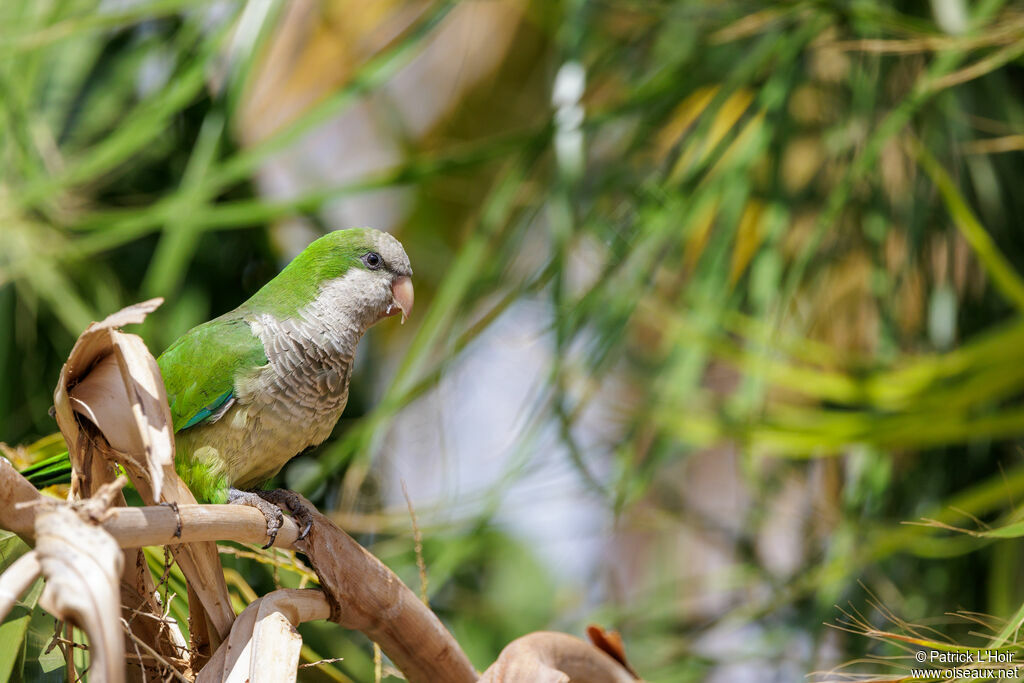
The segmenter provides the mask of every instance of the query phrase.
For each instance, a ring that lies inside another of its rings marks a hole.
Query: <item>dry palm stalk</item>
[[[307,554],[328,594],[321,597],[306,597],[298,611],[288,614],[279,598],[275,604],[275,611],[286,613],[291,624],[311,618],[330,618],[345,627],[361,631],[380,645],[410,681],[476,681],[477,674],[455,640],[440,621],[392,571],[324,516],[315,513],[313,527],[306,541],[294,546]],[[103,521],[104,529],[123,547],[164,544],[175,540],[175,528],[180,515],[182,543],[207,542],[213,538],[253,543],[264,541],[265,520],[257,510],[239,506],[213,505],[189,505],[179,507],[178,514],[165,507],[129,508],[111,508]],[[294,542],[298,528],[287,518],[277,538],[282,546]],[[4,478],[12,479],[21,475],[9,467],[0,471],[0,489],[5,486]],[[230,671],[232,659],[219,651],[212,661],[225,660]],[[246,640],[253,630],[243,624],[240,632]],[[0,508],[0,526],[6,526],[4,510]],[[287,629],[276,628],[279,634]]]

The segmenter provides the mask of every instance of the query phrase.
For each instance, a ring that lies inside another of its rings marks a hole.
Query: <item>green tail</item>
[[[53,433],[18,449],[26,454],[29,459],[35,462],[21,470],[21,474],[27,478],[33,485],[40,489],[56,484],[70,483],[71,473],[71,467],[66,443],[60,433]]]
[[[53,485],[70,483],[72,469],[66,445],[61,434],[57,433],[43,438],[28,446],[24,447],[30,458],[39,458],[36,462],[20,470],[21,474],[39,490]],[[129,504],[134,505],[140,505],[144,504],[135,491],[134,487],[129,483],[123,490]]]
[[[22,475],[39,490],[56,484],[68,484],[71,480],[71,465],[68,452],[66,451],[44,459],[20,471]]]

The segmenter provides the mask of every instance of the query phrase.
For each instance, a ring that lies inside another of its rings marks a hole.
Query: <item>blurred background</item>
[[[592,621],[622,632],[634,668],[651,681],[794,681],[863,655],[899,653],[843,629],[839,605],[883,629],[890,614],[952,635],[998,627],[1024,604],[1023,547],[1010,531],[1024,492],[1024,282],[1019,271],[1024,253],[1024,4],[994,0],[873,1],[466,0],[461,2],[326,0],[4,0],[0,12],[0,435],[13,459],[30,460],[55,445],[49,407],[60,366],[84,326],[128,304],[160,295],[166,302],[138,331],[156,354],[188,328],[238,305],[325,230],[367,225],[390,231],[403,242],[414,267],[417,307],[408,324],[381,323],[362,341],[348,408],[329,442],[289,463],[277,483],[302,491],[428,599],[481,670],[516,636],[543,628],[579,633]],[[373,681],[373,649],[362,637],[316,622],[303,625],[304,659],[345,658],[300,670],[301,680]],[[238,606],[278,585],[305,585],[311,574],[293,556],[236,547],[224,555]],[[29,679],[63,680],[58,650],[43,653],[54,626],[34,613],[20,653]],[[926,518],[982,532],[976,537],[902,523]],[[958,609],[987,614],[980,625],[945,615]],[[418,568],[411,506],[422,541],[423,568]],[[187,622],[181,597],[171,613]]]

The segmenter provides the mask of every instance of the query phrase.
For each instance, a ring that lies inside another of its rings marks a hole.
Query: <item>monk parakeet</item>
[[[386,317],[401,313],[404,319],[411,311],[414,299],[410,262],[401,244],[392,235],[372,229],[351,229],[329,233],[310,244],[283,271],[237,308],[186,332],[156,359],[164,379],[176,434],[176,470],[200,502],[244,504],[259,508],[267,518],[268,547],[273,543],[282,520],[280,505],[288,506],[301,528],[304,539],[312,519],[295,494],[285,490],[258,490],[298,453],[327,439],[344,409],[357,343],[369,327]]]

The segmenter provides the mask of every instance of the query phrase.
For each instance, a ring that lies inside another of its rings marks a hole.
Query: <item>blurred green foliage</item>
[[[1012,2],[590,2],[523,3],[505,63],[386,172],[281,200],[259,196],[253,176],[274,155],[377,91],[417,55],[459,4],[412,4],[417,18],[328,95],[259,143],[239,144],[239,107],[282,12],[281,4],[222,3],[216,11],[194,0],[111,3],[71,0],[0,3],[0,440],[23,444],[56,429],[47,413],[57,372],[75,337],[89,322],[147,296],[167,300],[141,332],[155,351],[190,327],[239,303],[275,273],[281,259],[267,228],[295,215],[318,222],[330,201],[390,187],[413,187],[415,205],[398,232],[415,264],[420,303],[411,331],[375,330],[353,383],[353,398],[335,436],[316,452],[317,503],[352,519],[381,512],[359,538],[414,587],[419,579],[405,510],[382,510],[371,462],[393,417],[429,390],[503,311],[520,301],[543,302],[552,313],[553,363],[531,425],[554,423],[578,471],[626,532],[608,539],[610,559],[633,532],[654,544],[629,589],[582,611],[530,550],[492,525],[490,506],[460,524],[424,530],[431,602],[481,669],[518,634],[545,627],[579,631],[593,619],[622,630],[635,667],[651,680],[697,680],[743,661],[778,672],[828,667],[867,650],[869,642],[824,630],[837,602],[866,600],[860,580],[897,614],[917,620],[961,606],[1007,619],[1023,602],[1020,543],[899,524],[922,517],[973,528],[969,515],[1000,524],[1015,522],[1014,502],[1024,494],[1019,438],[1024,432],[1024,282],[1021,278],[1024,152],[1024,8]],[[735,528],[694,509],[683,494],[690,461],[711,448],[736,453],[749,502]],[[733,591],[713,616],[687,606],[684,565],[670,541],[688,528],[709,529],[736,553],[720,580]],[[344,656],[344,661],[301,671],[310,680],[370,680],[370,644],[325,624],[303,625],[307,659]],[[790,482],[809,510],[798,568],[780,574],[757,548]],[[225,557],[239,605],[276,585],[298,585],[302,573],[271,567],[265,557]],[[584,118],[577,132],[570,104],[550,105],[554,77],[577,67],[585,74]],[[45,630],[32,600],[0,628],[27,633],[28,659],[44,668]],[[578,445],[583,415],[597,403],[609,412],[614,434],[597,450]],[[744,653],[708,654],[707,637],[719,628],[749,628],[760,634]],[[235,28],[243,10],[257,26],[251,48],[238,50]],[[9,671],[16,654],[0,647],[0,668]],[[573,157],[575,133],[582,132],[584,163]],[[167,588],[182,597],[181,575],[171,572]],[[180,597],[171,613],[186,622]]]

